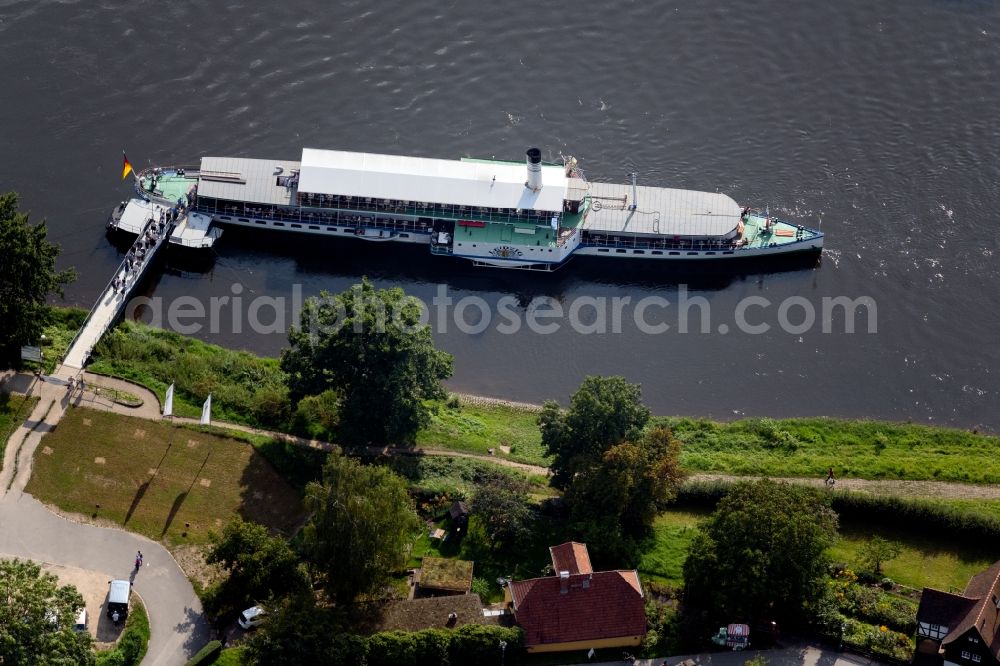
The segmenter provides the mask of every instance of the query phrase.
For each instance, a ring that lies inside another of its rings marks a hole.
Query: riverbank
[[[920,481],[943,481],[977,484],[1000,484],[1000,460],[991,454],[1000,444],[999,437],[950,428],[902,423],[824,418],[750,419],[722,422],[693,418],[664,416],[653,420],[671,428],[683,445],[681,462],[689,471],[719,474],[822,478],[831,466],[838,478]],[[168,385],[175,384],[174,414],[196,419],[209,392],[213,397],[213,418],[253,427],[281,431],[312,439],[332,439],[332,435],[309,414],[292,409],[278,360],[211,345],[189,337],[127,321],[108,333],[98,346],[90,371],[131,380],[152,390],[162,404]],[[444,403],[433,404],[431,424],[417,435],[416,446],[495,456],[500,459],[541,466],[548,464],[536,422],[539,405],[457,394]],[[56,321],[71,324],[74,316],[62,315]]]

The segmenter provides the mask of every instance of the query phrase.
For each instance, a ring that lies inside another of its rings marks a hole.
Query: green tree
[[[364,465],[356,460],[335,452],[330,454],[324,469],[324,483],[310,483],[306,489],[306,503],[314,515],[303,531],[304,549],[328,593],[340,603],[349,603],[362,594],[378,592],[386,585],[391,574],[403,568],[407,560],[408,550],[420,526],[403,478],[383,466]]]
[[[734,618],[786,620],[795,623],[803,617],[802,611],[817,603],[822,596],[827,569],[826,549],[834,543],[837,533],[837,516],[830,506],[830,498],[814,489],[765,480],[736,483],[719,503],[714,513],[703,523],[691,544],[684,568],[686,587],[686,604],[707,611],[718,621]]]
[[[861,564],[876,575],[881,575],[882,571],[881,567],[885,563],[899,556],[902,550],[900,544],[885,539],[876,535],[863,544],[859,550],[859,557]]]
[[[287,373],[290,395],[294,401],[332,389],[340,393],[339,434],[341,441],[353,445],[413,442],[418,430],[430,423],[430,412],[424,401],[446,397],[441,381],[452,375],[452,356],[434,348],[430,329],[420,323],[421,308],[417,300],[407,297],[400,288],[378,290],[367,279],[335,297],[324,291],[319,298],[308,299],[303,308],[299,325],[289,331],[289,347],[282,352],[281,367]]]
[[[245,521],[238,516],[224,528],[222,535],[213,535],[211,548],[206,558],[207,563],[221,565],[228,573],[228,577],[210,591],[205,605],[207,610],[218,617],[225,616],[242,609],[254,602],[261,601],[305,587],[306,579],[300,566],[297,554],[283,538],[269,535],[267,528],[260,524]]]
[[[36,664],[40,666],[66,666],[91,665],[96,662],[89,633],[77,633],[73,628],[77,612],[84,607],[84,600],[74,586],[60,586],[55,575],[42,572],[40,566],[31,561],[15,560],[0,560],[0,664]]]
[[[36,344],[50,316],[46,301],[51,294],[62,295],[62,287],[76,277],[72,270],[55,271],[55,262],[60,248],[48,241],[45,221],[35,226],[29,223],[29,215],[18,211],[18,197],[14,192],[0,194],[0,367],[7,367],[19,359],[21,345]]]
[[[244,644],[243,662],[249,666],[299,666],[305,664],[327,664],[342,665],[364,664],[367,651],[367,646],[364,638],[343,634],[344,622],[335,609],[318,605],[314,594],[304,590],[278,601],[269,612],[267,618]]]
[[[587,533],[588,543],[593,545],[597,553],[606,552],[612,559],[621,556],[618,551],[631,549],[637,540],[649,534],[656,516],[675,499],[683,477],[679,464],[680,444],[667,428],[655,428],[637,441],[618,444],[605,451],[599,460],[578,472],[567,489],[565,497],[570,507],[572,520],[581,532]],[[620,542],[621,547],[611,547]]]
[[[602,456],[611,447],[627,440],[635,441],[650,418],[650,411],[641,401],[641,390],[638,384],[630,384],[622,377],[588,376],[573,396],[568,410],[563,412],[555,402],[546,402],[538,418],[543,446],[552,457],[552,485],[561,489],[567,488],[574,475]]]
[[[508,474],[496,472],[487,475],[479,481],[471,502],[471,510],[481,521],[490,545],[495,549],[516,550],[530,538],[535,515],[534,507],[527,493],[528,487],[525,482]]]

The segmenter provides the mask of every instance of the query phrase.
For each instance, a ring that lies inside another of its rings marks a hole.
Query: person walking
[[[834,475],[834,471],[832,467],[829,467],[826,478],[825,483],[827,486],[832,488],[836,481]]]
[[[141,551],[137,551],[137,554],[135,560],[135,568],[138,572],[142,565],[143,557]]]

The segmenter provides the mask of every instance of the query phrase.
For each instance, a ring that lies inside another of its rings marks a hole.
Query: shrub
[[[191,658],[186,664],[186,666],[199,666],[203,664],[210,664],[221,652],[223,647],[221,642],[217,640],[213,640],[208,643]]]

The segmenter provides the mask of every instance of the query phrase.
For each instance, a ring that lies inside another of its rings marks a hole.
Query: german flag
[[[129,174],[133,172],[132,166],[123,150],[123,159],[122,180],[124,180]]]

